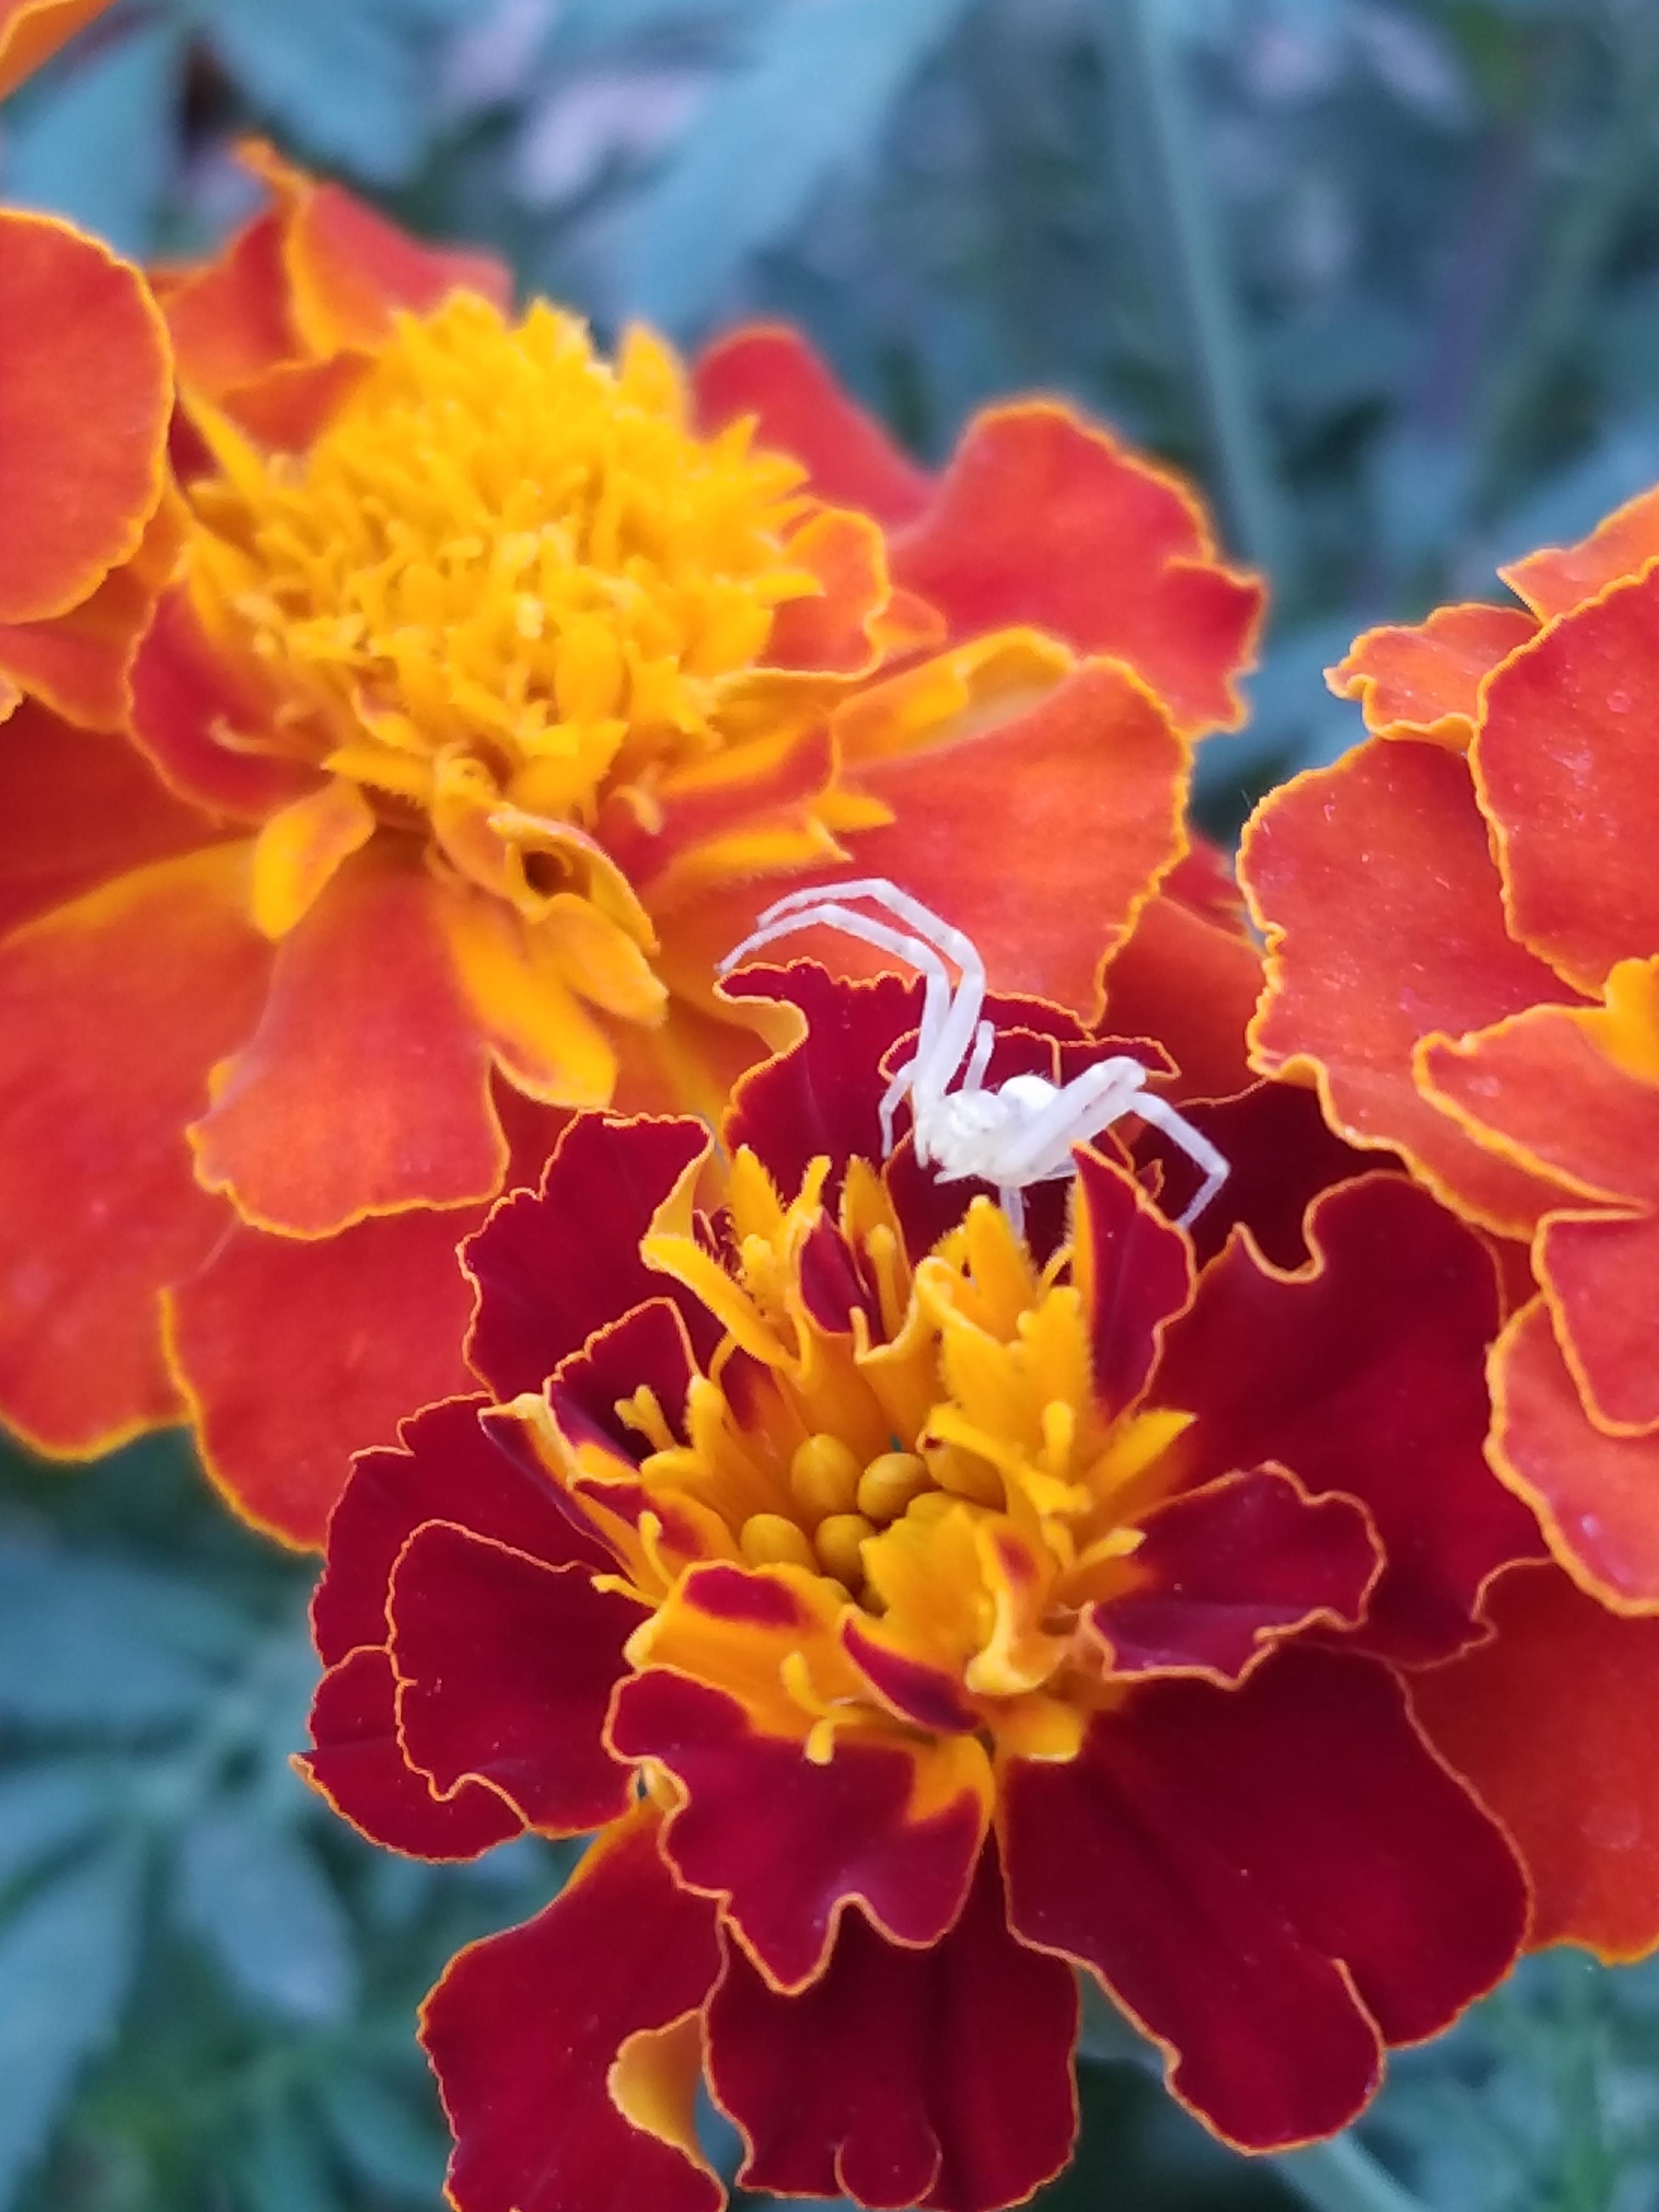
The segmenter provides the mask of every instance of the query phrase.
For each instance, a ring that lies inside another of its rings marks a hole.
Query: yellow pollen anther
[[[739,1545],[744,1561],[752,1565],[794,1565],[816,1571],[818,1563],[809,1539],[797,1523],[776,1513],[760,1513],[745,1519],[739,1533]]]
[[[843,1440],[827,1432],[817,1432],[798,1447],[791,1460],[789,1477],[791,1493],[805,1517],[815,1523],[829,1516],[849,1514],[860,1493],[860,1461]]]
[[[872,1522],[859,1513],[840,1513],[828,1516],[819,1523],[813,1539],[815,1552],[824,1570],[855,1592],[863,1581],[862,1544],[876,1533]]]
[[[897,1517],[920,1495],[932,1486],[926,1463],[915,1453],[895,1451],[878,1455],[866,1468],[857,1482],[857,1510],[872,1522],[884,1526]]]

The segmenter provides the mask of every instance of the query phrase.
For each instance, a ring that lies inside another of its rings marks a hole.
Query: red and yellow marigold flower
[[[895,977],[848,983],[805,963],[738,979],[802,1011],[805,1037],[738,1084],[713,1171],[708,1131],[689,1119],[578,1115],[535,1192],[505,1198],[466,1253],[479,1297],[467,1353],[484,1390],[422,1411],[396,1449],[362,1455],[335,1514],[313,1621],[325,1662],[308,1771],[337,1808],[378,1840],[430,1857],[466,1856],[514,1832],[599,1833],[568,1888],[537,1920],[461,1954],[427,2004],[422,2029],[458,2137],[450,2190],[462,2212],[579,2212],[619,2202],[712,2212],[722,2192],[696,2150],[690,2108],[698,2078],[742,2133],[750,2186],[878,2206],[981,2212],[1021,2200],[1066,2162],[1074,2129],[1075,1968],[1091,1973],[1162,2046],[1173,2091],[1228,2140],[1261,2150],[1340,2129],[1376,2087],[1387,2045],[1432,2035],[1505,1971],[1525,1933],[1528,1888],[1507,1838],[1419,1732],[1406,1684],[1483,1640],[1478,1607],[1494,1572],[1542,1553],[1533,1517],[1485,1467],[1482,1355],[1499,1324],[1498,1278],[1481,1239],[1397,1171],[1364,1173],[1293,1205],[1281,1172],[1239,1158],[1204,1267],[1112,1137],[1076,1151],[1071,1182],[1032,1187],[1022,1237],[981,1186],[935,1182],[904,1134],[884,1162],[877,1109],[921,994]],[[1119,1047],[1032,1000],[999,1000],[989,1079],[1073,1073]],[[1236,1140],[1267,1100],[1272,1091],[1230,1109]]]
[[[636,331],[607,362],[577,320],[542,302],[515,318],[492,264],[413,242],[357,203],[254,150],[273,202],[211,266],[156,277],[177,356],[181,401],[172,444],[185,529],[176,566],[131,670],[131,749],[89,737],[79,714],[41,718],[0,766],[0,866],[14,926],[0,949],[8,1087],[0,1101],[0,1413],[43,1450],[84,1454],[188,1413],[210,1468],[249,1517],[296,1541],[317,1540],[349,1451],[435,1391],[461,1389],[465,1304],[451,1254],[504,1186],[534,1178],[565,1114],[607,1103],[714,1111],[780,1017],[714,997],[712,970],[781,879],[874,869],[974,929],[998,983],[1057,1001],[1164,1039],[1200,1092],[1243,1085],[1239,1038],[1258,963],[1217,868],[1189,850],[1182,806],[1192,738],[1238,715],[1231,678],[1249,657],[1260,593],[1224,566],[1185,491],[1066,410],[1042,402],[982,417],[937,481],[903,462],[793,342],[760,333],[722,348],[689,380],[664,345]]]
[[[30,700],[99,729],[118,727],[124,719],[125,667],[178,546],[181,517],[167,481],[166,444],[173,390],[167,331],[138,272],[69,223],[42,215],[0,209],[0,745],[27,750],[40,718]],[[106,5],[109,0],[0,0],[0,100]]]

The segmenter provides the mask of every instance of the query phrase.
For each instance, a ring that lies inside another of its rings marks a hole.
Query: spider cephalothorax
[[[892,1152],[897,1105],[910,1097],[916,1157],[943,1181],[979,1176],[997,1185],[1003,1207],[1017,1227],[1023,1224],[1024,1188],[1071,1174],[1072,1148],[1132,1113],[1164,1131],[1203,1173],[1204,1182],[1178,1220],[1188,1227],[1220,1188],[1229,1170],[1224,1157],[1165,1100],[1147,1091],[1148,1067],[1126,1054],[1109,1056],[1060,1085],[1034,1073],[1018,1073],[992,1087],[984,1081],[997,1038],[994,1025],[980,1017],[986,993],[985,966],[972,940],[885,878],[866,878],[789,894],[762,912],[757,929],[718,963],[720,975],[770,942],[813,925],[832,927],[901,958],[919,971],[925,987],[914,1055],[896,1070],[879,1107],[884,1149]],[[894,921],[877,920],[847,902],[875,904]],[[958,971],[953,986],[946,960]]]

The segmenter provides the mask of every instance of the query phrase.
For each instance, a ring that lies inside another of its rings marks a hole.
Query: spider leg
[[[1136,1100],[1134,1110],[1144,1120],[1162,1129],[1204,1174],[1205,1179],[1197,1194],[1178,1218],[1176,1226],[1188,1228],[1218,1191],[1230,1172],[1230,1162],[1166,1100],[1147,1094]]]
[[[942,1098],[968,1051],[982,1006],[987,984],[983,963],[973,940],[886,878],[859,878],[787,894],[764,909],[757,920],[763,931],[787,914],[804,915],[822,903],[827,890],[837,903],[854,898],[876,904],[957,966],[960,980],[938,1034],[931,1036],[925,1026],[914,1066],[917,1072],[913,1087],[926,1103]],[[744,949],[740,946],[716,971],[722,974]]]
[[[964,1073],[963,1088],[970,1092],[982,1088],[985,1075],[995,1043],[995,1027],[988,1020],[981,1020],[975,1029],[973,1049]]]
[[[1125,1055],[1114,1055],[1075,1076],[1018,1132],[1000,1165],[1002,1176],[1022,1183],[1043,1179],[1061,1170],[1059,1158],[1048,1164],[1048,1155],[1057,1148],[1063,1157],[1073,1145],[1103,1129],[1131,1108],[1140,1111],[1140,1094],[1148,1073],[1141,1062]]]
[[[717,975],[726,975],[738,961],[770,943],[809,927],[825,924],[898,957],[921,973],[924,984],[924,1000],[915,1055],[891,1079],[879,1109],[884,1146],[890,1154],[893,1145],[893,1118],[901,1098],[916,1088],[916,1072],[935,1049],[954,1005],[951,979],[939,951],[930,942],[911,936],[818,894],[809,900],[803,894],[787,902],[790,910],[780,916],[776,906],[768,909],[759,927],[716,963]],[[927,1153],[918,1129],[918,1154],[925,1162]]]
[[[999,1200],[1001,1209],[1016,1235],[1023,1237],[1025,1223],[1024,1190],[1018,1184],[999,1186]]]

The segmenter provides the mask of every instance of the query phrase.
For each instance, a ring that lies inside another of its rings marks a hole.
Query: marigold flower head
[[[519,1829],[601,1832],[568,1890],[534,1923],[463,1953],[427,2004],[423,2031],[458,2136],[450,2187],[461,2212],[578,2212],[629,2193],[674,2208],[720,2203],[690,2123],[698,2074],[744,2137],[746,2185],[884,2206],[987,2212],[1028,2196],[1070,2153],[1076,1966],[1093,1973],[1163,2046],[1174,2091],[1229,2140],[1265,2149],[1342,2126],[1376,2086],[1384,2045],[1431,2034],[1505,1969],[1525,1931],[1527,1890],[1506,1839],[1417,1732],[1401,1674],[1480,1642],[1480,1594],[1498,1570],[1540,1553],[1532,1518],[1484,1467],[1480,1354],[1498,1321],[1496,1273],[1477,1237],[1396,1172],[1339,1183],[1304,1209],[1241,1158],[1204,1271],[1114,1135],[1078,1150],[1070,1182],[1032,1185],[1022,1236],[982,1185],[936,1180],[904,1126],[884,1158],[879,1115],[890,1071],[913,1047],[921,994],[896,978],[852,984],[803,964],[737,979],[803,1012],[805,1039],[743,1079],[721,1133],[720,1203],[699,1210],[708,1132],[686,1119],[578,1116],[534,1192],[506,1198],[467,1250],[479,1300],[468,1356],[489,1392],[429,1407],[394,1450],[362,1455],[336,1513],[313,1620],[325,1662],[308,1771],[339,1809],[378,1839],[429,1856],[465,1856]],[[992,999],[989,1080],[1064,1077],[1127,1048],[1035,1001]]]
[[[94,744],[67,698],[0,757],[0,1007],[16,1077],[0,1115],[0,1413],[44,1450],[75,1455],[188,1413],[212,1472],[250,1518],[296,1541],[317,1541],[347,1459],[433,1391],[467,1387],[453,1249],[504,1187],[533,1179],[573,1107],[718,1111],[733,1079],[795,1015],[714,994],[714,968],[778,887],[865,867],[974,927],[996,981],[1099,1017],[1110,973],[1115,1020],[1169,1047],[1192,1097],[1243,1087],[1241,1037],[1258,961],[1218,864],[1189,847],[1183,806],[1192,738],[1236,716],[1261,593],[1225,566],[1185,489],[1060,406],[1036,402],[982,416],[937,480],[907,462],[787,335],[742,334],[688,373],[643,333],[605,362],[576,320],[543,303],[514,317],[503,270],[474,255],[418,244],[344,193],[251,148],[272,201],[210,264],[155,273],[178,368],[166,582],[121,684],[131,744]]]
[[[1531,1569],[1492,1594],[1498,1638],[1423,1693],[1436,1732],[1509,1823],[1540,1879],[1540,1927],[1628,1958],[1659,1940],[1653,1881],[1655,1816],[1625,1747],[1648,1735],[1656,1682],[1650,1615],[1659,1606],[1659,884],[1652,862],[1659,825],[1649,725],[1655,701],[1659,494],[1647,493],[1610,517],[1581,545],[1538,552],[1505,572],[1521,605],[1441,609],[1416,628],[1376,630],[1360,639],[1331,680],[1359,698],[1374,736],[1333,768],[1313,770],[1266,801],[1247,832],[1239,870],[1269,943],[1268,987],[1252,1035],[1261,1070],[1316,1084],[1331,1125],[1356,1144],[1391,1146],[1451,1206],[1498,1241],[1519,1295],[1490,1356],[1492,1467],[1539,1514],[1560,1569]],[[1600,1724],[1588,1684],[1618,1685]],[[1626,1859],[1594,1839],[1620,1833]]]

